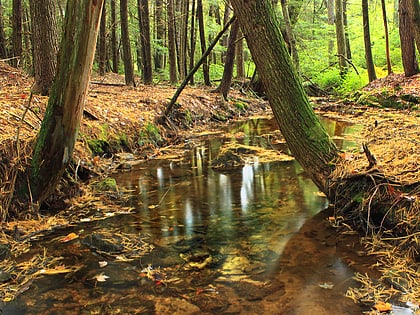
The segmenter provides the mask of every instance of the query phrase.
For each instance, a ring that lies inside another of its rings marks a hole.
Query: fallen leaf
[[[320,287],[324,289],[332,289],[334,286],[334,284],[328,283],[321,283],[323,284],[319,284],[319,288]]]
[[[79,236],[76,234],[72,232],[72,233],[69,234],[60,240],[60,242],[65,243],[78,238]]]
[[[108,265],[108,262],[106,261],[99,261],[98,263],[100,268],[103,268]]]
[[[392,309],[392,305],[389,303],[387,303],[382,301],[378,301],[374,306],[375,309],[381,313],[388,312],[390,312]]]

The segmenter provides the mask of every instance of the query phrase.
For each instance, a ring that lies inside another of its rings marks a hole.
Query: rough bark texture
[[[106,36],[106,1],[102,10],[102,12],[100,25],[99,40],[98,47],[99,67],[98,66],[99,75],[104,76],[106,71],[107,57]]]
[[[115,74],[119,72],[119,51],[118,47],[117,34],[116,29],[117,31],[116,10],[116,0],[111,0],[111,40],[112,60],[112,70]]]
[[[419,0],[409,0],[408,3],[409,12],[410,20],[412,27],[413,34],[417,48],[418,53],[420,54],[420,4]]]
[[[203,7],[202,0],[197,0],[197,16],[199,31],[200,41],[201,53],[204,54],[206,50],[206,40],[205,35],[204,24]],[[204,58],[202,66],[203,66],[203,73],[204,81],[205,85],[210,86],[211,84],[210,80],[209,69],[208,58]]]
[[[415,47],[414,40],[413,31],[411,26],[411,22],[409,14],[409,0],[399,0],[399,28],[401,48],[402,60],[405,76],[411,76],[419,72],[419,69],[416,57]]]
[[[32,203],[42,202],[54,189],[61,177],[71,158],[78,133],[79,126],[83,111],[83,107],[94,57],[103,0],[71,0],[67,4],[63,39],[60,48],[60,60],[56,78],[52,87],[46,113],[34,149],[31,168],[30,184]]]
[[[385,0],[381,0],[382,15],[383,19],[384,28],[385,42],[386,54],[387,66],[388,74],[391,74],[392,72],[392,67],[390,54],[389,39],[388,25],[387,20],[387,16],[386,9]]]
[[[230,33],[228,43],[223,74],[221,82],[216,91],[221,93],[226,101],[228,96],[231,85],[233,76],[233,72],[235,56],[235,49],[237,37],[239,29],[239,23],[237,18],[232,24]]]
[[[174,9],[174,5],[173,0],[168,0],[167,9],[168,19],[167,17],[168,23],[168,49],[169,63],[169,67],[170,83],[174,85],[177,81],[177,73],[176,50],[175,27]]]
[[[33,58],[34,70],[35,84],[33,88],[34,92],[44,95],[48,95],[55,75],[57,64],[58,41],[56,17],[56,6],[54,1],[50,0],[40,0],[38,1],[30,1],[32,29]]]
[[[11,61],[11,66],[18,67],[19,63],[22,53],[22,0],[13,0],[12,19],[12,41],[13,57],[14,57]]]
[[[346,43],[344,26],[343,7],[342,0],[335,0],[335,21],[336,31],[337,51],[340,69],[341,74],[347,72],[346,49]]]
[[[0,59],[5,59],[7,58],[6,41],[4,30],[3,17],[3,10],[1,0],[0,3]]]
[[[123,53],[125,79],[126,85],[131,86],[135,86],[134,72],[132,60],[131,48],[129,35],[128,20],[128,13],[127,0],[120,0],[120,6],[121,28],[121,37]]]
[[[370,33],[369,17],[368,0],[362,0],[362,6],[363,24],[364,38],[365,54],[366,64],[368,72],[369,82],[371,82],[377,78],[376,75],[373,59],[371,46]]]
[[[140,39],[141,46],[142,66],[142,79],[144,84],[152,84],[153,82],[152,64],[151,49],[150,29],[149,12],[149,5],[148,0],[138,0],[138,13],[139,17]]]
[[[238,18],[260,76],[262,80],[275,117],[292,153],[321,191],[328,192],[328,178],[332,169],[331,162],[338,157],[337,149],[320,123],[310,105],[296,71],[293,66],[280,31],[279,24],[269,1],[252,0],[231,0],[234,10]]]

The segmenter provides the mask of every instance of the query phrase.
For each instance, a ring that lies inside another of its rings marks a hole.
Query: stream
[[[226,172],[215,171],[210,165],[222,145],[231,142],[289,152],[284,142],[275,140],[278,127],[273,119],[260,118],[232,124],[226,134],[208,134],[186,140],[183,158],[152,159],[136,165],[129,171],[121,171],[112,175],[128,196],[127,204],[136,209],[132,213],[115,216],[104,220],[79,224],[34,243],[32,250],[41,252],[45,247],[49,253],[62,256],[66,265],[80,266],[76,271],[68,274],[46,275],[36,280],[12,302],[4,304],[1,314],[259,314],[361,314],[363,309],[344,296],[347,288],[358,285],[352,278],[355,269],[368,269],[368,260],[359,257],[358,236],[339,237],[327,220],[332,214],[327,201],[295,161],[263,163],[255,159],[236,169]],[[322,122],[338,146],[357,149],[356,139],[360,126],[323,118]],[[106,250],[98,245],[92,247],[97,235],[112,238]],[[80,238],[67,243],[57,242],[57,237],[75,232]],[[137,249],[130,257],[121,249],[128,242]]]

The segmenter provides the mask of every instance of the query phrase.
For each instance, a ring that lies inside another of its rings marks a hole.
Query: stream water
[[[217,172],[209,166],[224,143],[234,141],[247,145],[255,145],[287,152],[287,146],[280,141],[273,141],[277,128],[274,120],[257,119],[230,125],[229,134],[211,135],[188,139],[183,160],[155,159],[139,164],[130,171],[121,172],[113,175],[120,187],[131,191],[128,203],[136,209],[132,214],[116,216],[102,221],[82,223],[61,233],[76,232],[81,238],[68,243],[57,243],[55,234],[33,245],[33,250],[42,251],[45,246],[50,254],[55,252],[63,257],[67,265],[80,265],[79,271],[66,275],[46,275],[35,281],[14,301],[5,305],[2,314],[267,314],[360,314],[362,309],[344,296],[348,287],[356,285],[352,279],[354,270],[348,266],[352,249],[338,250],[335,231],[327,224],[328,212],[321,212],[329,204],[295,161],[263,163],[256,160],[230,172]],[[93,250],[82,241],[84,236],[105,232],[143,240],[139,249],[145,251],[130,260],[120,256]],[[359,126],[323,119],[324,125],[340,147],[356,147],[353,136],[357,134]]]

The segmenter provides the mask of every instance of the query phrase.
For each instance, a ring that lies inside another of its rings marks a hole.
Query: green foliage
[[[112,191],[116,192],[118,191],[118,187],[115,179],[110,177],[109,177],[107,178],[106,178],[101,181],[95,183],[94,186],[96,190],[101,191]]]

